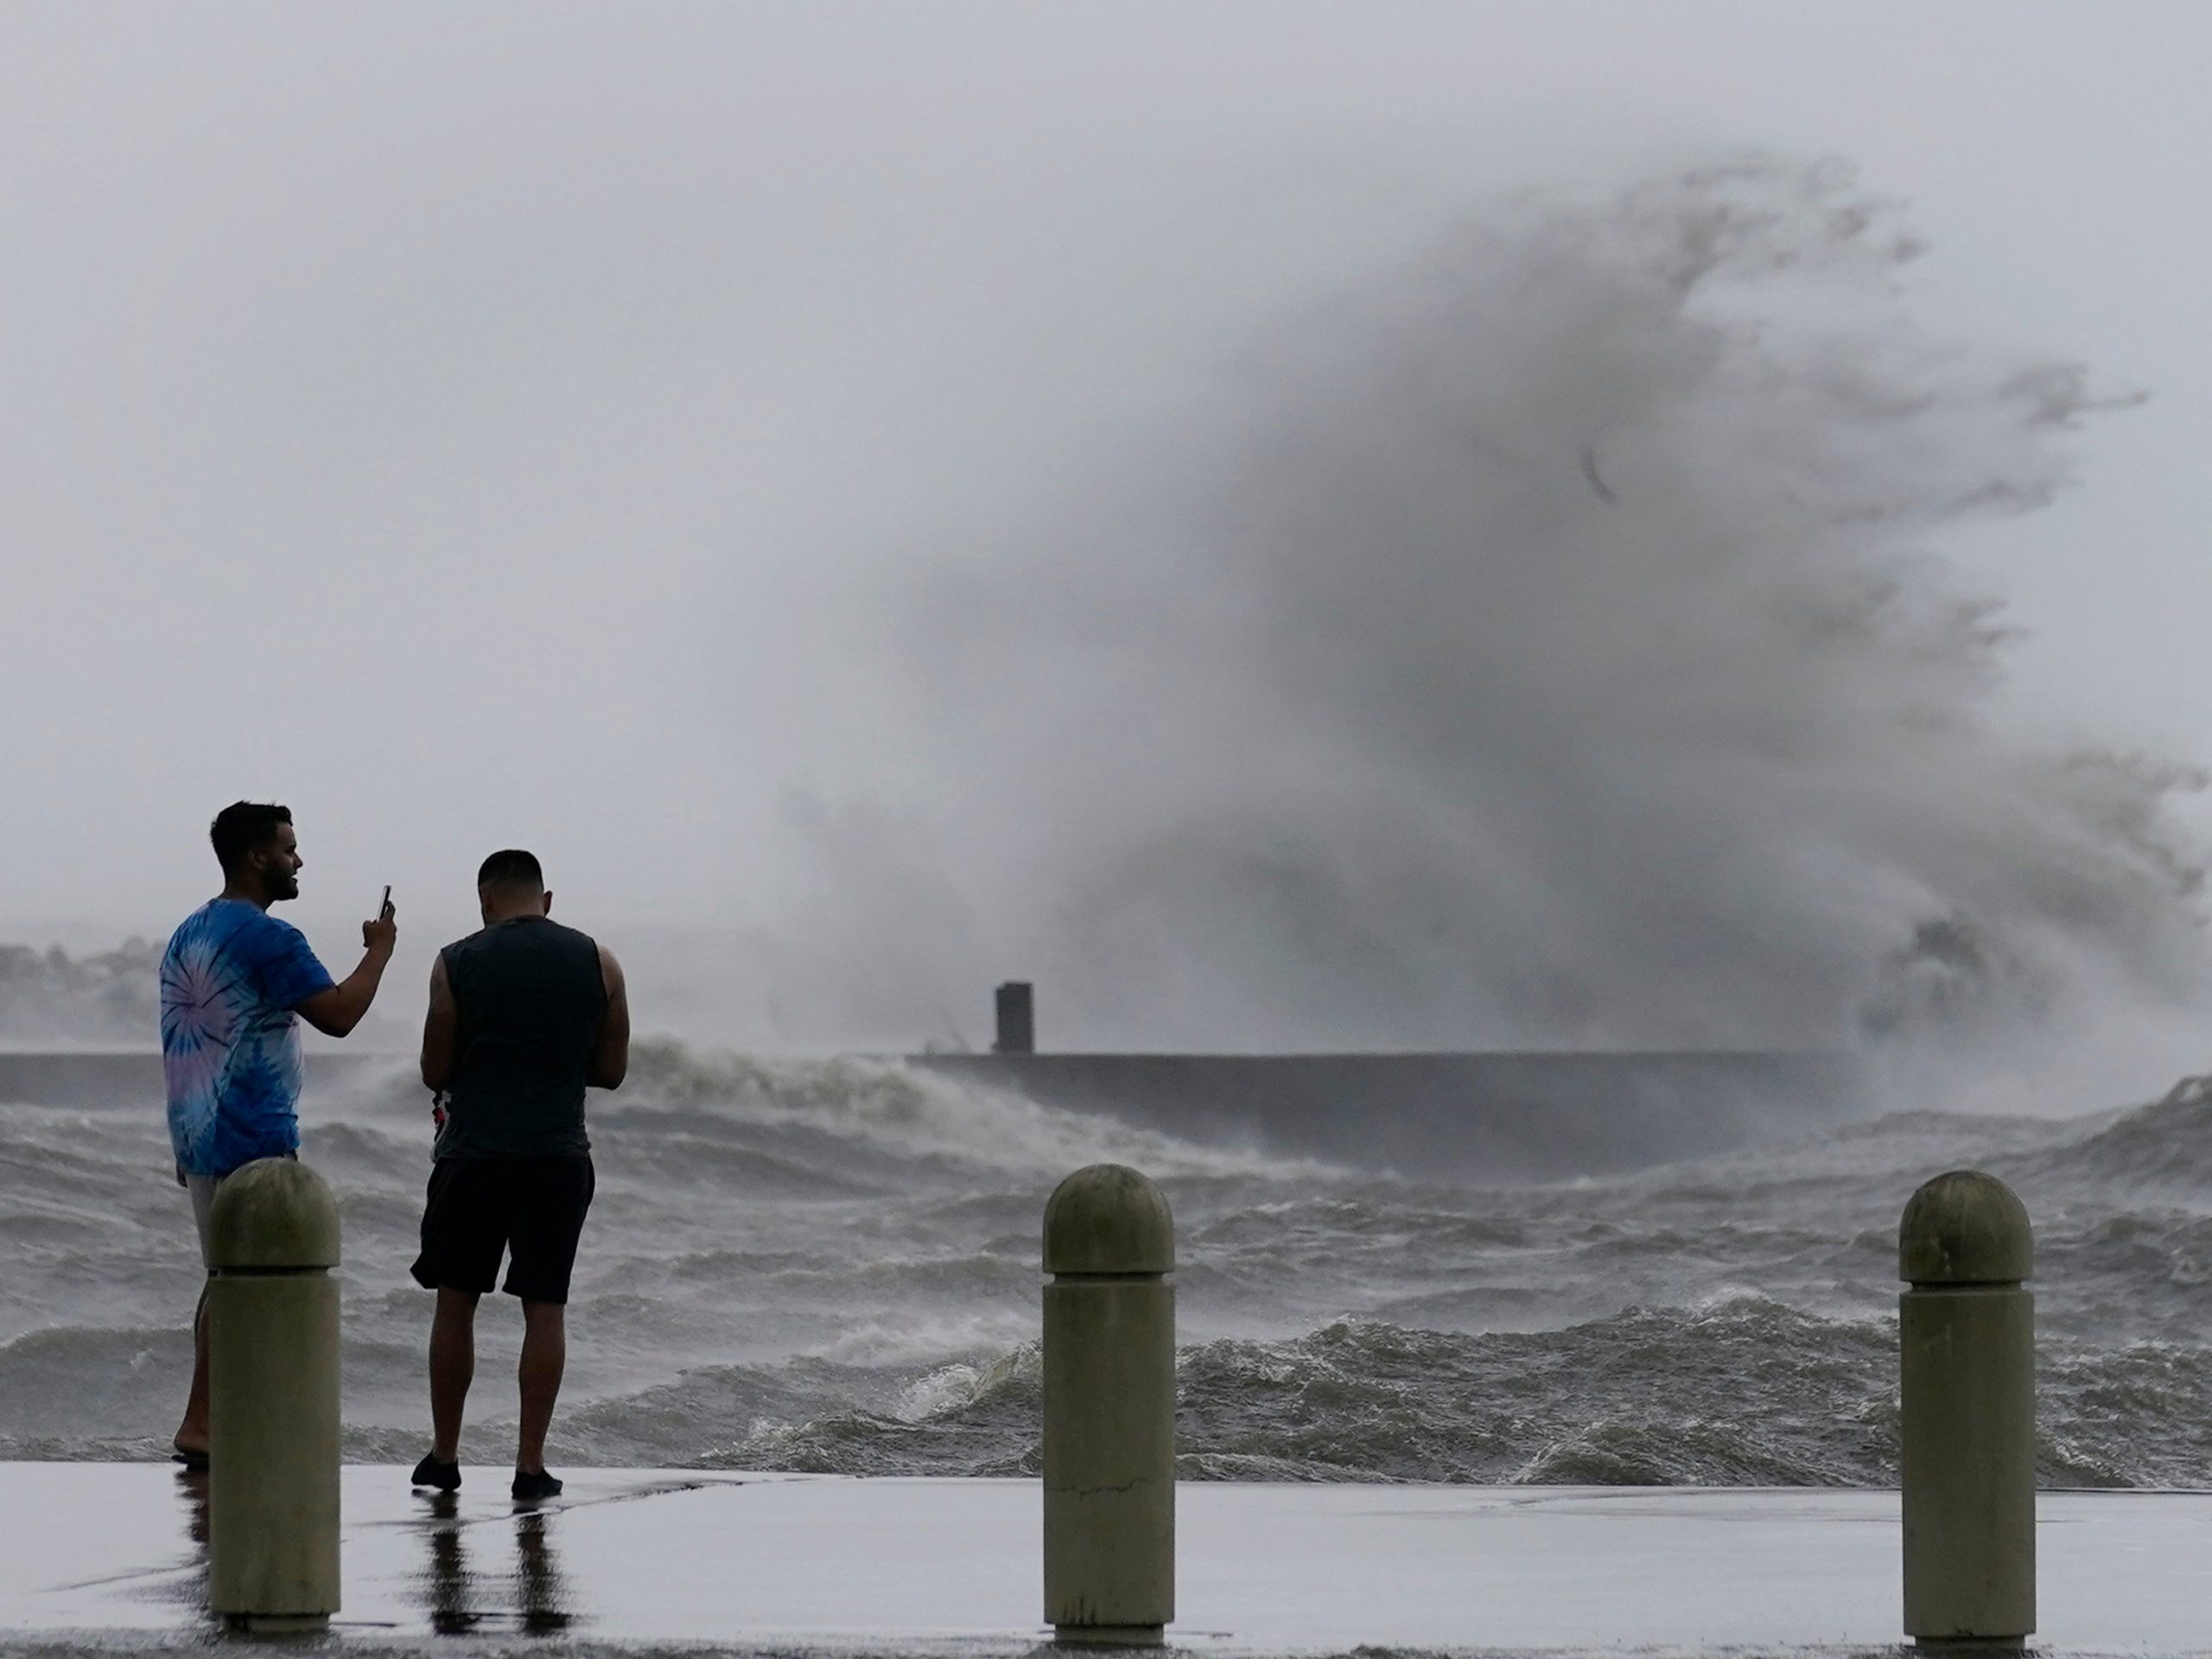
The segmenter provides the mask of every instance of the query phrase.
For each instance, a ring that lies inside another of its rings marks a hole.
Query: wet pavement
[[[1023,1652],[1051,1634],[1039,1622],[1039,1488],[1029,1480],[887,1480],[623,1470],[574,1471],[563,1497],[536,1506],[512,1503],[502,1470],[470,1468],[459,1495],[411,1493],[403,1469],[354,1466],[344,1471],[345,1606],[321,1647],[440,1650],[451,1637],[487,1638],[454,1650],[551,1644],[567,1651],[709,1645],[725,1651]],[[1898,1641],[1897,1502],[1893,1491],[1185,1484],[1180,1490],[1178,1645],[1227,1653],[1339,1652],[1359,1645],[1525,1651],[1883,1650]],[[0,1464],[0,1512],[10,1519],[10,1548],[0,1554],[0,1647],[19,1652],[202,1644],[219,1628],[205,1611],[206,1480],[152,1465]],[[2042,1649],[2052,1652],[2177,1653],[2212,1649],[2212,1493],[2052,1493],[2042,1499]]]

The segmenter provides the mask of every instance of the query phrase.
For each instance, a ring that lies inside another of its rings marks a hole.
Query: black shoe
[[[415,1488],[429,1488],[444,1492],[454,1492],[462,1484],[459,1462],[442,1463],[432,1454],[426,1454],[413,1471],[410,1484]]]
[[[559,1496],[563,1489],[563,1482],[544,1471],[531,1472],[518,1470],[513,1478],[511,1495],[517,1501],[531,1501]]]

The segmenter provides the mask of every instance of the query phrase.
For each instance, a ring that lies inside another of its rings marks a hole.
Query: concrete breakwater
[[[1864,1077],[1853,1058],[1839,1053],[1673,1051],[1637,1052],[1355,1053],[1287,1055],[1007,1053],[912,1056],[909,1065],[971,1084],[1011,1090],[1046,1104],[1106,1116],[1203,1144],[1245,1147],[1408,1174],[1485,1182],[1545,1180],[1614,1173],[1828,1128],[1864,1109]]]
[[[1668,1052],[1273,1054],[1008,1053],[909,1056],[905,1062],[917,1070],[1217,1147],[1248,1147],[1363,1168],[1478,1182],[1545,1180],[1616,1173],[1830,1128],[1861,1110],[1864,1089],[1858,1065],[1841,1053],[1671,1051]],[[162,1105],[163,1090],[159,1054],[146,1050],[0,1050],[0,1101],[82,1108]],[[412,1056],[347,1049],[308,1055],[310,1090],[407,1070]]]

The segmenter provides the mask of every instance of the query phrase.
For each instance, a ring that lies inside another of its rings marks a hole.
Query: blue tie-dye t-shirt
[[[217,899],[194,911],[172,936],[160,967],[161,1026],[170,1135],[178,1167],[187,1174],[224,1175],[256,1159],[291,1154],[298,1148],[296,1105],[303,1074],[296,1009],[299,1003],[334,985],[299,931],[248,901]]]

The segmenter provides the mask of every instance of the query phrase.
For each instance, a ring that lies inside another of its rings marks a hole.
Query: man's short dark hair
[[[221,810],[210,824],[210,837],[219,864],[226,874],[239,867],[246,856],[276,839],[278,826],[293,823],[289,807],[276,804],[260,804],[238,801]]]
[[[495,852],[487,857],[480,868],[477,884],[480,888],[496,887],[543,889],[543,882],[542,867],[535,855],[526,850],[510,849]]]

